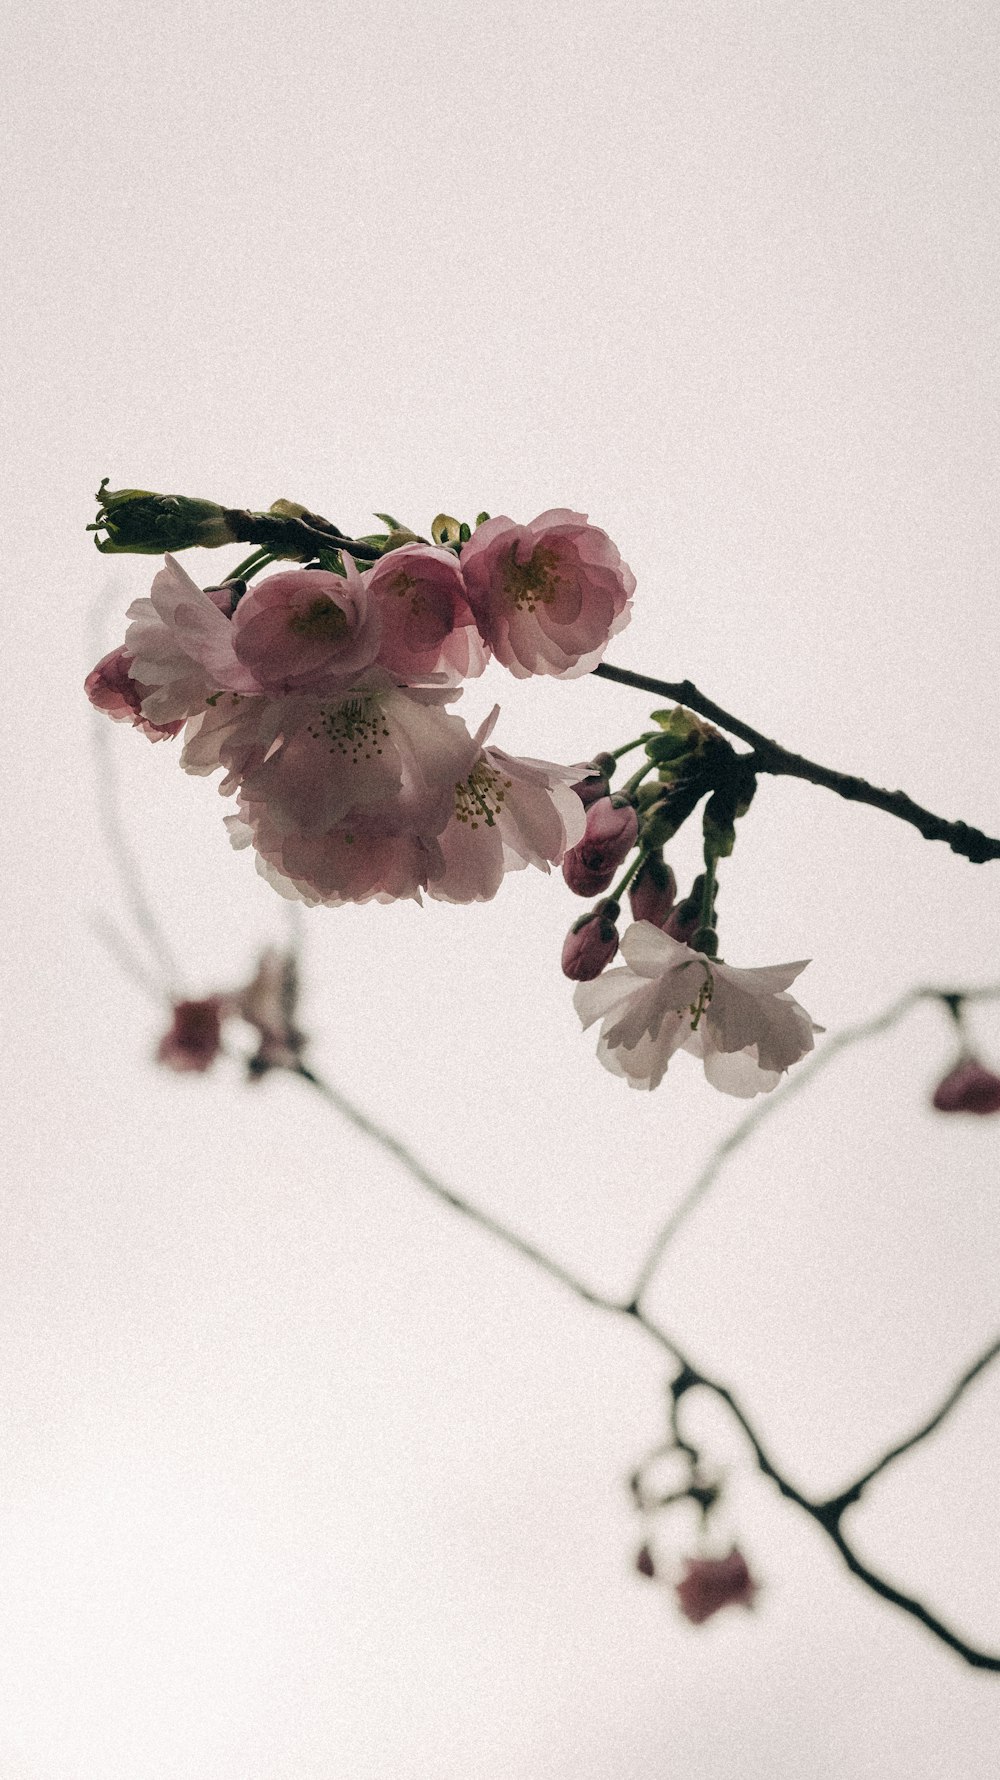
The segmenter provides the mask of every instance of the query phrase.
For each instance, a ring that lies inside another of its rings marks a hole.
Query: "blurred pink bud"
[[[616,869],[636,843],[638,832],[638,821],[635,809],[631,804],[617,805],[607,796],[592,804],[588,810],[585,833],[580,842],[566,854],[563,863],[563,873],[566,883],[574,893],[584,896],[595,895],[608,888]]]
[[[656,1574],[654,1561],[648,1544],[644,1544],[636,1555],[635,1564],[635,1570],[641,1575],[649,1579],[654,1579]]]
[[[589,981],[599,976],[618,950],[619,938],[615,923],[619,908],[617,903],[607,901],[574,925],[565,938],[561,961],[563,974],[575,981]]]
[[[731,1604],[751,1607],[758,1587],[751,1577],[745,1560],[735,1545],[727,1557],[719,1559],[686,1559],[686,1573],[676,1587],[680,1610],[693,1625],[701,1624],[722,1608]]]
[[[633,917],[636,921],[644,920],[658,927],[662,927],[673,909],[677,892],[677,879],[672,869],[659,855],[651,855],[641,868],[629,889],[630,904]]]
[[[133,656],[124,646],[119,646],[101,659],[85,680],[84,687],[87,697],[95,707],[116,721],[129,721],[153,741],[172,738],[185,726],[182,720],[160,725],[144,718],[141,708],[142,699],[152,689],[133,679],[131,675]]]
[[[1000,1076],[984,1067],[975,1057],[966,1055],[960,1058],[939,1083],[932,1097],[932,1104],[936,1110],[947,1113],[966,1112],[983,1115],[1000,1111]]]
[[[157,1061],[179,1072],[204,1072],[213,1064],[221,1049],[221,1019],[222,999],[216,995],[203,1000],[183,1001],[174,1004],[172,1025],[161,1040],[157,1050]]]

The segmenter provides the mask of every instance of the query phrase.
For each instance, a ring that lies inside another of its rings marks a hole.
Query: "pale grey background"
[[[785,742],[997,831],[997,12],[990,4],[768,3],[242,7],[46,4],[8,21],[4,379],[9,407],[5,537],[8,1163],[0,1251],[0,1772],[6,1780],[601,1780],[625,1774],[728,1780],[984,1780],[995,1774],[999,1689],[851,1583],[816,1534],[750,1473],[739,1438],[707,1403],[693,1418],[732,1479],[726,1521],[767,1585],[756,1615],[726,1614],[696,1633],[629,1570],[638,1534],[622,1480],[660,1426],[663,1369],[632,1332],[589,1312],[429,1203],[292,1081],[175,1080],[149,1064],[161,1018],[116,971],[87,926],[93,908],[125,916],[99,833],[83,680],[86,612],[111,577],[115,612],[148,587],[152,563],[98,558],[84,534],[98,477],[262,506],[285,494],[360,530],[381,506],[424,529],[434,513],[585,508],[619,543],[639,579],[634,620],[611,659],[668,676],[683,674]],[[944,1021],[926,1009],[885,1042],[844,1062],[735,1162],[664,1267],[658,1307],[699,1359],[734,1382],[797,1480],[829,1491],[925,1412],[994,1328],[998,1245],[995,1124],[935,1121],[925,1095],[950,1054]],[[465,1189],[608,1288],[622,1286],[658,1220],[737,1112],[681,1057],[658,1094],[640,1097],[598,1069],[556,962],[574,904],[559,881],[522,874],[491,907],[315,911],[305,921],[316,1061]],[[828,1028],[864,1015],[913,982],[997,979],[997,867],[973,867],[884,818],[789,781],[765,785],[722,883],[726,953],[747,965],[811,955],[800,996]],[[858,1521],[862,1549],[974,1639],[999,1646],[995,1377],[970,1396],[945,1433],[874,1490]],[[239,974],[283,927],[282,905],[228,847],[213,785],[183,778],[168,749],[115,733],[131,823],[163,919],[199,992]],[[635,734],[648,702],[600,682],[519,685],[496,669],[464,701],[473,720],[501,698],[503,746],[570,760]],[[998,1060],[1000,1017],[979,1021]],[[225,564],[186,558],[208,580]]]

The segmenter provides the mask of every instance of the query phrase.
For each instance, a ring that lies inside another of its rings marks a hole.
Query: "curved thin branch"
[[[915,1619],[972,1666],[1000,1673],[1000,1657],[975,1648],[946,1626],[917,1599],[902,1592],[864,1564],[845,1537],[840,1524],[845,1509],[858,1499],[867,1475],[834,1501],[812,1502],[777,1467],[730,1388],[698,1370],[673,1338],[634,1301],[622,1304],[588,1286],[563,1265],[443,1183],[404,1144],[307,1067],[301,1064],[295,1071],[360,1132],[392,1156],[433,1196],[470,1220],[588,1304],[634,1321],[682,1369],[685,1390],[705,1387],[726,1405],[749,1441],[759,1470],[774,1483],[781,1494],[813,1519],[833,1542],[847,1567],[875,1593]],[[1000,1348],[999,1341],[968,1372],[924,1428],[886,1456],[885,1464],[937,1427],[965,1387]]]
[[[799,1066],[769,1095],[760,1097],[755,1105],[714,1148],[701,1171],[657,1233],[639,1270],[632,1293],[632,1301],[638,1304],[651,1282],[667,1247],[716,1181],[725,1163],[773,1113],[811,1084],[841,1052],[859,1042],[877,1036],[897,1023],[909,1010],[923,1000],[937,1000],[947,1005],[965,1002],[1000,998],[1000,984],[959,991],[924,986],[911,989],[872,1017],[831,1035],[809,1060]]]
[[[790,751],[717,705],[688,680],[668,682],[601,663],[593,671],[597,676],[683,704],[749,744],[753,751],[748,764],[757,772],[796,777],[831,790],[844,799],[866,803],[914,826],[925,839],[945,841],[952,850],[976,864],[1000,857],[1000,841],[961,821],[948,821],[917,804],[906,793],[877,787],[857,776],[830,769]]]
[[[447,1186],[422,1163],[411,1149],[305,1065],[301,1063],[294,1072],[315,1088],[330,1105],[351,1125],[393,1157],[423,1187],[440,1201],[463,1215],[566,1287],[586,1302],[603,1309],[620,1312],[622,1307],[615,1301],[588,1287],[561,1264]]]
[[[851,1501],[856,1500],[868,1483],[899,1458],[936,1430],[955,1406],[968,1387],[1000,1354],[1000,1338],[996,1338],[962,1374],[938,1408],[913,1434],[888,1450],[883,1456],[853,1483],[845,1494]]]

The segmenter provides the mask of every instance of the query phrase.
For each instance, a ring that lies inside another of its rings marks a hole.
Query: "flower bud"
[[[729,857],[733,851],[736,839],[734,821],[735,812],[732,798],[717,790],[707,801],[703,814],[703,832],[706,854],[711,854],[713,858]]]
[[[966,1112],[983,1115],[1000,1111],[1000,1076],[987,1069],[973,1055],[962,1055],[939,1083],[932,1096],[932,1105],[936,1110],[947,1113]]]
[[[607,899],[573,925],[564,942],[561,961],[563,974],[575,981],[589,981],[599,976],[618,950],[619,938],[615,922],[620,911],[618,903]]]
[[[599,800],[610,796],[609,781],[610,776],[604,764],[612,757],[602,754],[589,763],[586,776],[570,787],[586,809]],[[611,772],[616,763],[611,760]]]
[[[656,1573],[653,1557],[648,1544],[644,1544],[636,1555],[634,1567],[637,1573],[649,1579],[655,1579]]]
[[[166,496],[144,490],[128,489],[108,491],[106,477],[97,493],[98,509],[97,521],[86,529],[96,532],[106,530],[106,538],[95,538],[96,547],[103,553],[138,553],[158,555],[194,547],[214,548],[241,540],[228,521],[226,509],[214,502],[179,496]]]
[[[668,935],[684,944],[689,944],[701,926],[701,899],[691,896],[676,905],[663,925],[663,929]]]
[[[642,824],[643,841],[651,851],[659,849],[674,836],[690,815],[705,792],[706,785],[699,775],[679,778],[674,784],[663,783],[658,787],[648,788],[659,793],[644,808]]]
[[[685,1560],[685,1574],[675,1586],[680,1610],[691,1624],[700,1625],[725,1606],[732,1604],[751,1607],[758,1586],[751,1576],[743,1554],[734,1546],[725,1558],[698,1558]]]
[[[212,1065],[221,1050],[221,997],[214,996],[196,1001],[182,1001],[174,1004],[172,1025],[161,1040],[157,1050],[157,1061],[179,1072],[204,1072]]]
[[[629,896],[632,915],[636,921],[646,921],[657,927],[662,927],[673,909],[677,892],[677,881],[673,870],[659,854],[650,854],[630,885]]]
[[[635,844],[638,833],[638,821],[635,809],[630,803],[616,804],[608,797],[602,797],[588,808],[585,833],[581,841],[565,855],[563,862],[563,876],[569,888],[579,895],[588,896],[598,894],[609,886],[616,870]]]

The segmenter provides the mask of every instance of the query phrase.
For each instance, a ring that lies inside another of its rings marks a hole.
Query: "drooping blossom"
[[[185,770],[199,775],[226,768],[220,789],[225,796],[237,789],[245,802],[261,808],[276,831],[313,839],[344,823],[365,822],[372,834],[439,833],[451,815],[455,783],[469,772],[478,748],[461,718],[443,708],[454,695],[444,688],[400,688],[384,670],[373,670],[347,692],[328,699],[301,696],[278,699],[221,699],[190,723],[181,760]]]
[[[454,784],[452,815],[437,839],[443,864],[431,873],[427,887],[432,898],[457,903],[491,900],[507,872],[531,865],[547,873],[582,833],[585,821],[583,807],[571,787],[580,774],[579,765],[561,766],[552,762],[509,755],[496,747],[481,746],[470,772]],[[497,706],[477,732],[476,742],[482,744],[492,731],[498,712]]]
[[[221,1022],[226,998],[214,995],[198,1000],[183,1000],[173,1004],[171,1025],[160,1041],[156,1053],[158,1062],[178,1072],[205,1072],[215,1061],[221,1051]]]
[[[1000,1076],[988,1069],[972,1054],[963,1054],[937,1085],[932,1098],[932,1105],[938,1111],[947,1113],[964,1112],[985,1115],[1000,1111]]]
[[[602,1021],[597,1057],[609,1071],[624,1076],[633,1088],[652,1089],[660,1084],[672,1055],[681,1047],[702,1058],[707,1080],[721,1091],[743,1098],[774,1089],[784,1071],[813,1048],[816,1028],[806,1012],[786,991],[807,961],[745,970],[695,951],[645,922],[637,922],[627,930],[620,944],[626,964],[577,987],[573,1000],[584,1027]]]
[[[133,658],[124,646],[120,646],[101,658],[85,680],[84,689],[94,707],[116,721],[128,721],[154,742],[175,737],[183,727],[183,718],[167,724],[155,724],[142,714],[142,700],[154,690],[137,682],[132,676]]]
[[[575,981],[589,981],[601,974],[618,950],[619,938],[616,921],[620,906],[609,899],[575,923],[567,935],[562,949],[561,966],[564,976]]]
[[[468,599],[481,634],[499,661],[519,678],[538,673],[570,678],[588,672],[600,661],[611,638],[627,624],[635,579],[606,532],[588,524],[586,515],[552,508],[524,526],[502,515],[483,522],[462,549],[461,564]]]
[[[212,597],[199,588],[170,554],[154,579],[149,597],[138,599],[128,609],[129,624],[125,638],[125,648],[132,658],[130,673],[145,689],[141,703],[143,717],[162,727],[190,717],[205,707],[206,699],[222,689],[243,693],[260,691],[250,670],[237,659],[233,646],[233,624]]]
[[[680,1609],[691,1624],[700,1625],[728,1604],[751,1607],[759,1586],[752,1578],[743,1556],[734,1545],[727,1557],[719,1558],[694,1558],[685,1561],[685,1574],[675,1587]]]
[[[375,660],[381,636],[380,612],[352,558],[344,556],[345,575],[302,569],[279,572],[254,583],[237,605],[232,621],[232,645],[238,659],[249,670],[258,689],[272,696],[307,692],[328,696],[347,690]]]
[[[677,892],[677,881],[673,870],[659,854],[649,854],[629,887],[629,899],[633,920],[644,920],[657,927],[663,927],[674,908]]]
[[[592,803],[587,810],[585,831],[579,842],[567,853],[563,861],[563,876],[569,888],[578,895],[589,897],[599,894],[608,888],[617,869],[635,845],[638,834],[638,819],[635,807],[628,803],[617,804],[608,796]]]
[[[466,596],[462,570],[453,550],[415,542],[394,550],[376,562],[363,578],[370,599],[381,621],[381,641],[376,660],[392,674],[411,684],[442,674],[450,684],[482,674],[490,651],[480,636]]]

